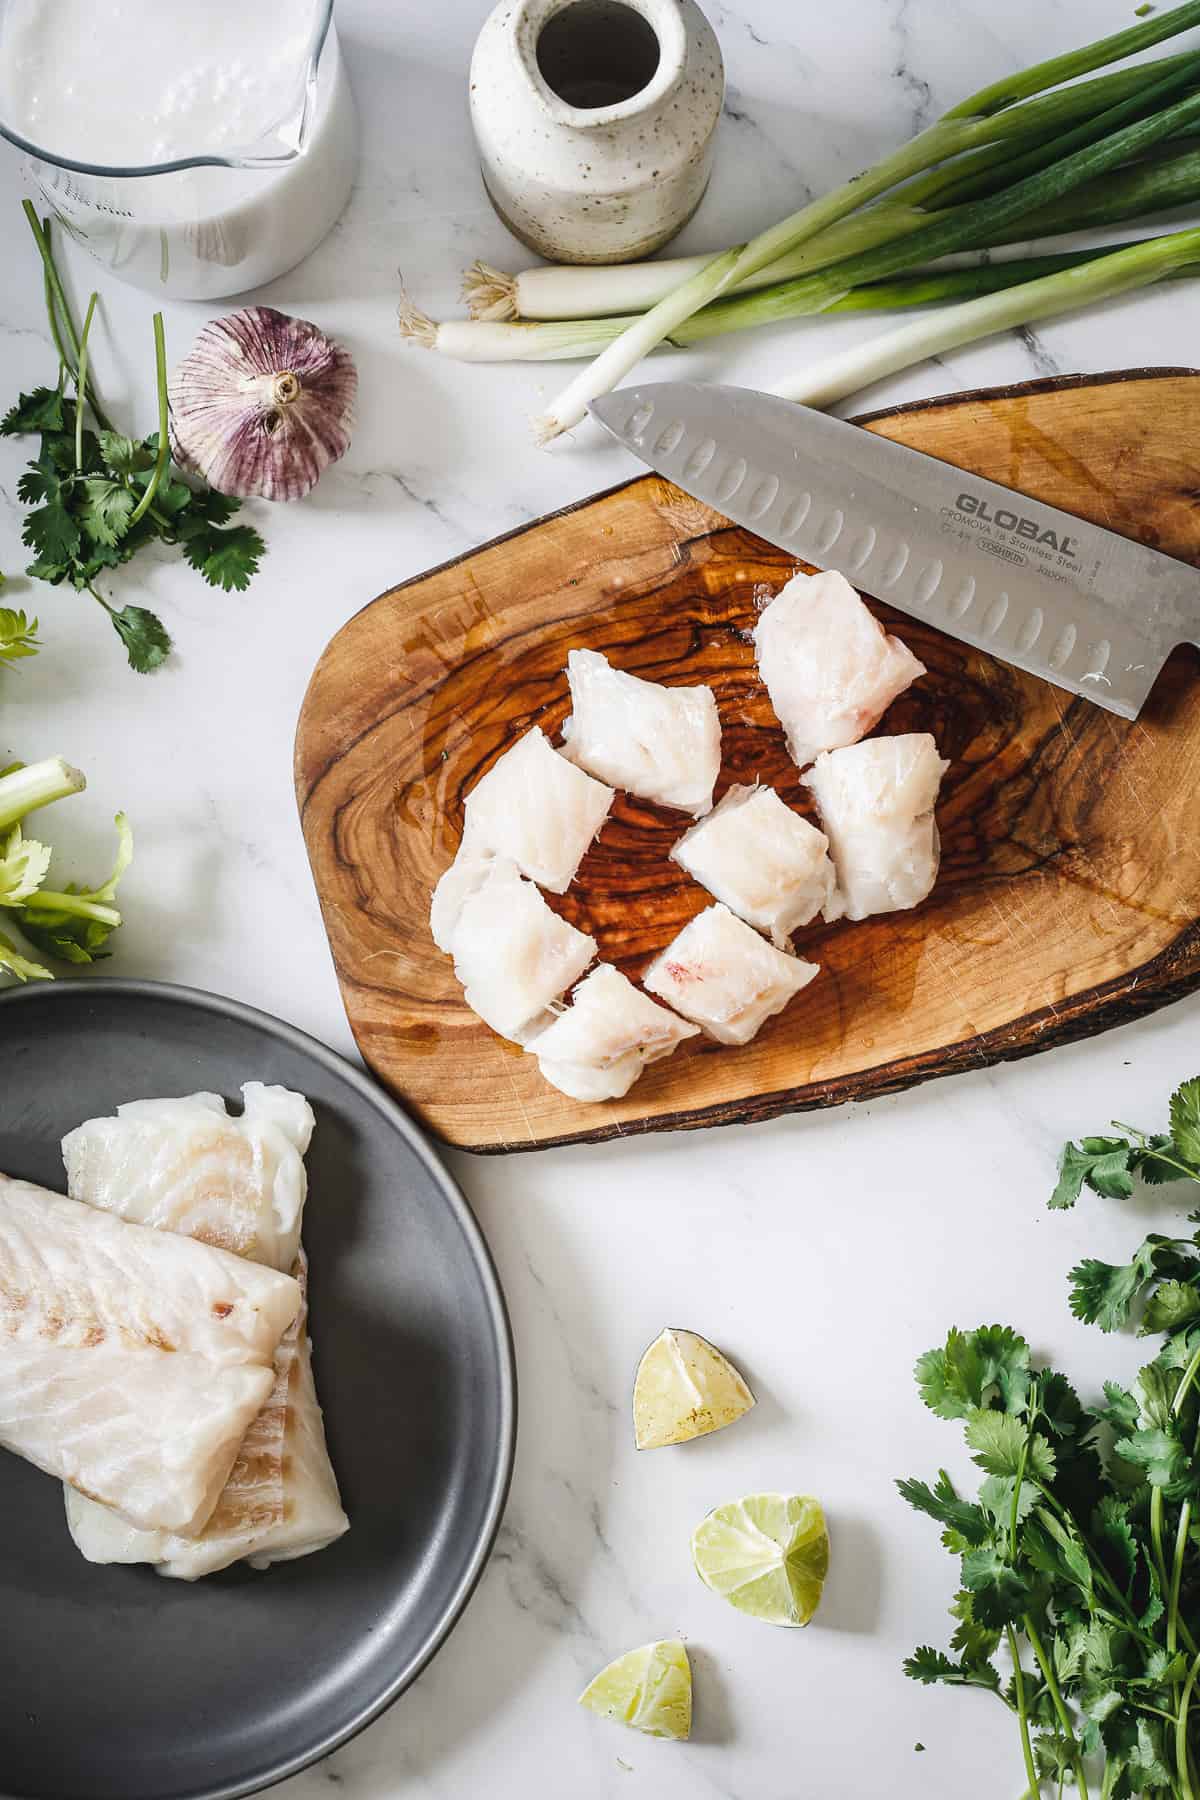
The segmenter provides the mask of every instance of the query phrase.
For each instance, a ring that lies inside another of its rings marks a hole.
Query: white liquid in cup
[[[307,52],[316,23],[319,0],[9,0],[0,15],[0,115],[8,127],[53,156],[113,166],[144,166],[198,154],[235,154],[262,145],[283,120],[299,121]],[[259,285],[296,263],[325,235],[345,205],[353,178],[357,134],[352,100],[332,26],[321,57],[315,99],[302,150],[294,159],[270,168],[203,167],[135,178],[85,175],[38,158],[30,167],[51,208],[97,258],[127,280],[169,296],[205,299]]]

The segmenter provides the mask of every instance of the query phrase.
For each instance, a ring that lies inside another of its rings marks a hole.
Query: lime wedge
[[[579,1696],[579,1704],[607,1719],[661,1739],[687,1740],[691,1727],[692,1689],[690,1666],[684,1644],[677,1639],[658,1641],[627,1652],[606,1666]]]
[[[692,1536],[694,1566],[706,1584],[740,1610],[765,1622],[792,1627],[807,1625],[818,1607],[829,1562],[829,1542],[820,1502],[805,1495],[754,1494],[718,1507],[701,1522]]]
[[[633,1398],[635,1440],[638,1450],[685,1442],[731,1424],[755,1404],[754,1396],[736,1368],[707,1340],[691,1331],[667,1329],[649,1346],[638,1365]]]

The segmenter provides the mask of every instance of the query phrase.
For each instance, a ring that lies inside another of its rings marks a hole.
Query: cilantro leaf
[[[1062,1209],[1074,1206],[1084,1185],[1106,1198],[1128,1198],[1132,1196],[1131,1159],[1135,1153],[1132,1145],[1124,1138],[1084,1137],[1078,1145],[1069,1141],[1061,1152],[1058,1181],[1049,1203],[1051,1208]]]
[[[60,499],[56,499],[27,514],[22,531],[22,541],[37,552],[39,557],[55,565],[69,563],[80,547],[80,531],[70,512]]]
[[[1193,1165],[1200,1165],[1200,1077],[1195,1077],[1180,1086],[1172,1096],[1170,1104],[1170,1121],[1172,1137],[1183,1161]]]
[[[1172,1240],[1153,1234],[1146,1238],[1128,1265],[1114,1265],[1095,1259],[1085,1259],[1070,1272],[1072,1313],[1085,1322],[1098,1324],[1105,1333],[1115,1330],[1127,1323],[1133,1304],[1157,1276],[1187,1274],[1195,1269],[1194,1261],[1178,1254],[1182,1240]]]
[[[1200,1317],[1200,1294],[1194,1286],[1177,1280],[1169,1280],[1161,1283],[1147,1304],[1140,1331],[1141,1336],[1172,1332]]]
[[[955,1662],[944,1653],[928,1646],[922,1646],[904,1660],[903,1669],[907,1676],[925,1685],[940,1683],[951,1685],[974,1685],[999,1691],[1000,1683],[998,1672],[989,1662]]]
[[[18,497],[25,505],[32,506],[44,501],[57,500],[61,487],[61,479],[56,471],[39,463],[31,463],[18,480],[17,491]]]
[[[951,1648],[959,1653],[964,1663],[975,1664],[986,1662],[998,1647],[1001,1633],[998,1629],[981,1625],[975,1618],[972,1593],[964,1589],[959,1591],[949,1609],[952,1616],[958,1621],[951,1638]]]
[[[1118,1442],[1115,1447],[1124,1460],[1143,1470],[1151,1486],[1162,1488],[1170,1498],[1184,1498],[1194,1490],[1197,1484],[1191,1473],[1191,1459],[1185,1447],[1176,1434],[1162,1427],[1153,1427],[1139,1430]]]
[[[1022,1466],[1032,1476],[1049,1483],[1055,1472],[1055,1455],[1045,1437],[1038,1433],[1029,1433],[1026,1425],[1015,1417],[993,1410],[977,1410],[968,1417],[965,1436],[976,1464],[994,1475],[1015,1477]]]
[[[191,509],[193,517],[201,519],[214,526],[225,525],[241,508],[241,500],[235,497],[223,494],[212,488],[206,488],[193,493]]]
[[[99,434],[99,447],[105,463],[110,470],[119,475],[127,475],[152,469],[156,459],[156,451],[144,444],[137,443],[120,433],[103,429]]]
[[[211,526],[201,519],[187,519],[179,527],[180,542],[185,558],[210,584],[228,591],[243,591],[258,568],[266,547],[259,533],[248,525],[221,527]]]
[[[1091,1537],[1108,1571],[1127,1595],[1136,1573],[1138,1558],[1137,1545],[1130,1522],[1130,1503],[1107,1494],[1100,1502],[1093,1515]]]
[[[1044,1780],[1059,1781],[1073,1779],[1074,1759],[1072,1748],[1062,1736],[1053,1731],[1044,1731],[1036,1734],[1033,1740],[1033,1749],[1038,1773]]]
[[[1010,1523],[1015,1491],[1015,1476],[992,1474],[980,1485],[979,1505],[993,1522],[995,1528],[1007,1532]],[[1040,1489],[1032,1482],[1023,1480],[1017,1502],[1017,1520],[1019,1524],[1029,1516],[1041,1498]]]
[[[949,1419],[964,1417],[998,1397],[1006,1412],[1018,1412],[1024,1407],[1028,1382],[1029,1349],[1025,1341],[1009,1328],[996,1325],[965,1334],[956,1328],[949,1332],[944,1349],[925,1352],[916,1365],[916,1378],[925,1404],[941,1417]]]
[[[149,610],[130,605],[118,612],[111,612],[112,623],[125,645],[130,666],[139,673],[148,673],[161,665],[171,649],[171,638],[158,617]]]
[[[1178,1159],[1175,1145],[1169,1133],[1149,1137],[1136,1153],[1136,1167],[1141,1179],[1150,1185],[1158,1185],[1182,1179],[1177,1163]]]
[[[1023,1531],[1021,1541],[1024,1554],[1033,1567],[1053,1580],[1065,1582],[1074,1587],[1088,1600],[1093,1590],[1092,1570],[1087,1552],[1053,1514],[1045,1513],[1037,1520],[1030,1521]]]
[[[1113,1382],[1104,1382],[1103,1389],[1107,1403],[1104,1407],[1097,1408],[1094,1415],[1099,1421],[1109,1425],[1118,1436],[1136,1429],[1139,1415],[1138,1404],[1132,1393]]]
[[[119,482],[101,477],[89,477],[82,482],[83,502],[78,515],[80,528],[88,537],[105,546],[115,546],[124,534],[135,505],[134,496],[130,489]]]
[[[0,421],[0,435],[7,436],[63,430],[70,405],[56,388],[40,387],[29,394],[21,394],[17,402]]]
[[[901,1480],[896,1484],[901,1495],[911,1506],[947,1527],[942,1542],[957,1552],[966,1547],[982,1544],[989,1535],[988,1523],[979,1507],[960,1499],[946,1471],[942,1470],[933,1489],[919,1480]]]
[[[985,1546],[969,1551],[963,1558],[963,1584],[971,1592],[975,1619],[985,1626],[998,1627],[1017,1622],[1030,1605],[1031,1591],[1026,1581],[995,1546]]]

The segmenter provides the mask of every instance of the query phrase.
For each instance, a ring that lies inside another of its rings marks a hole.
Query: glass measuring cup
[[[118,166],[84,161],[37,142],[22,129],[4,73],[5,33],[20,0],[0,0],[0,134],[26,155],[25,170],[51,213],[96,259],[122,279],[166,297],[209,299],[261,285],[295,264],[323,238],[346,205],[353,179],[358,145],[355,110],[332,16],[334,0],[313,0],[310,36],[297,65],[288,109],[251,144],[234,149],[199,145],[188,155]]]

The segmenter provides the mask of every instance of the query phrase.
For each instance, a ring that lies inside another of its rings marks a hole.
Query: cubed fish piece
[[[892,701],[927,669],[898,638],[885,632],[849,582],[840,573],[829,571],[812,576],[797,574],[761,613],[754,635],[759,670],[774,709],[786,733],[790,753],[801,768],[822,752],[854,744],[876,725]]]
[[[852,920],[913,907],[927,896],[936,881],[940,857],[940,843],[934,812],[940,781],[948,763],[941,758],[931,734],[919,733],[876,738],[821,755],[805,780],[815,797],[829,842],[847,917]]]
[[[648,998],[612,965],[602,963],[574,990],[571,1006],[527,1046],[537,1056],[542,1076],[563,1093],[584,1102],[619,1098],[627,1093],[647,1065],[671,1055],[680,1042],[699,1033],[699,1029]]]
[[[497,858],[480,886],[464,903],[450,944],[457,975],[470,1008],[501,1036],[521,1043],[529,1032],[551,1022],[549,1007],[577,981],[596,955],[596,941],[554,914],[535,884],[523,878],[513,862]]]
[[[541,730],[534,727],[517,740],[473,787],[466,800],[463,848],[473,857],[484,851],[511,860],[524,876],[551,892],[562,894],[568,888],[584,855],[606,820],[615,792],[551,746]]]
[[[699,816],[710,809],[721,760],[721,729],[713,691],[706,686],[664,686],[612,668],[604,655],[588,650],[571,650],[567,666],[573,710],[564,723],[563,755],[601,780],[641,798]]]
[[[749,924],[769,934],[778,948],[787,950],[791,934],[822,912],[827,921],[839,917],[842,909],[825,835],[784,803],[774,789],[766,786],[733,786],[713,811],[688,831],[673,847],[669,855],[715,897]]]
[[[653,962],[643,977],[644,986],[719,1042],[742,1045],[751,1040],[766,1020],[781,1011],[793,996],[817,976],[819,966],[778,950],[722,904],[716,904],[694,918]]]

